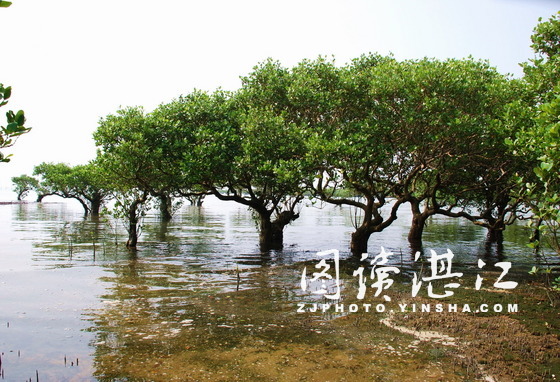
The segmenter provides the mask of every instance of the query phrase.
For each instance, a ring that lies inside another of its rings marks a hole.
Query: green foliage
[[[109,193],[109,186],[98,164],[93,161],[85,165],[70,166],[64,163],[42,163],[34,167],[34,175],[39,176],[40,180],[34,190],[40,195],[56,195],[65,198],[72,198],[78,200],[82,205],[86,214],[91,213],[97,214],[104,201],[108,199]]]
[[[163,110],[147,115],[141,107],[129,107],[120,110],[100,120],[98,128],[94,134],[94,138],[98,147],[98,162],[104,172],[105,177],[110,181],[114,189],[118,191],[129,191],[135,188],[153,194],[169,190],[176,186],[183,180],[178,161],[182,152],[181,141],[173,123],[167,119]]]
[[[39,189],[43,194],[58,194],[60,197],[70,193],[71,187],[69,181],[72,169],[70,165],[63,163],[48,163],[44,162],[34,167],[33,175],[38,176],[41,178]]]
[[[539,57],[524,65],[525,73],[525,78],[528,88],[532,90],[532,104],[529,109],[532,116],[532,123],[520,132],[515,139],[507,142],[513,147],[520,158],[529,156],[535,158],[537,162],[531,172],[519,173],[518,179],[522,195],[534,214],[532,223],[539,232],[540,240],[532,244],[536,247],[543,242],[547,242],[560,254],[560,89],[556,81],[560,75],[560,12],[545,22],[541,21],[535,29],[532,38],[533,43],[532,47]]]
[[[18,195],[17,199],[22,200],[28,195],[29,191],[36,191],[39,186],[39,181],[35,178],[24,174],[20,176],[16,177],[12,177],[12,182],[14,186],[13,191]]]
[[[531,46],[536,53],[536,57],[528,62],[522,64],[524,71],[525,79],[530,87],[532,94],[536,103],[543,103],[550,102],[554,96],[552,92],[557,85],[560,74],[560,11],[545,21],[539,18],[539,24],[535,27],[531,38],[532,42]]]
[[[551,284],[553,290],[557,291],[555,292],[560,292],[560,276],[554,279]]]
[[[362,210],[361,221],[356,221],[356,226],[368,232],[379,232],[395,221],[398,205],[410,201],[423,201],[430,204],[432,214],[440,211],[443,206],[482,207],[488,211],[484,216],[471,216],[471,220],[486,219],[495,207],[498,194],[503,194],[507,205],[509,184],[498,189],[504,183],[503,168],[513,174],[512,158],[502,140],[512,132],[500,121],[505,105],[514,99],[515,91],[508,80],[485,62],[470,59],[441,61],[431,59],[398,61],[392,57],[361,56],[345,67],[337,68],[334,63],[321,58],[314,61],[304,61],[292,70],[293,79],[285,101],[288,114],[304,128],[309,150],[306,157],[316,170],[313,185],[318,196],[331,203],[350,205]],[[341,188],[352,190],[358,198],[344,198],[335,192]],[[383,215],[381,208],[391,200],[394,208]],[[490,188],[497,189],[489,196]]]
[[[519,183],[523,188],[523,192],[526,202],[530,205],[535,218],[532,222],[538,222],[537,228],[541,234],[556,251],[560,253],[560,131],[560,95],[558,95],[551,102],[541,105],[536,118],[536,124],[532,129],[524,130],[512,144],[520,155],[533,155],[538,157],[538,166],[534,167],[534,173],[519,177]]]
[[[544,22],[539,17],[539,24],[534,28],[534,32],[531,38],[532,42],[531,46],[535,52],[549,59],[557,57],[560,53],[560,11],[557,14],[550,17],[548,21]]]
[[[239,125],[236,119],[236,111],[230,93],[220,91],[210,94],[199,91],[195,91],[167,104],[163,104],[154,111],[152,115],[162,121],[162,126],[168,126],[172,136],[173,145],[164,150],[168,158],[173,158],[174,164],[181,172],[178,177],[181,183],[179,187],[183,192],[201,185],[207,188],[214,186],[220,188],[231,180],[236,168],[235,157],[240,153],[240,146]]]
[[[10,147],[14,144],[16,139],[23,134],[27,133],[31,128],[25,126],[25,116],[23,110],[16,112],[10,111],[6,112],[7,124],[6,126],[0,126],[0,149]],[[11,96],[11,87],[6,87],[2,84],[0,84],[0,107],[5,106],[8,102],[8,100]],[[10,162],[10,155],[5,155],[0,152],[0,162]]]
[[[23,110],[16,112],[10,111],[6,112],[7,122],[7,126],[0,126],[0,149],[11,147],[19,136],[28,132],[31,128],[24,126],[25,122],[25,116]],[[5,106],[8,102],[8,100],[11,96],[11,86],[5,87],[0,82],[0,107]],[[11,155],[6,155],[0,152],[0,162],[9,162]],[[0,1],[0,8],[7,8],[13,3],[9,1]]]

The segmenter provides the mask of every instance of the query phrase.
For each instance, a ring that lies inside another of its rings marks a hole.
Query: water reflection
[[[161,222],[155,214],[148,216],[144,222],[138,256],[172,257],[202,260],[210,267],[226,267],[234,265],[253,266],[288,264],[308,259],[317,251],[333,248],[340,249],[343,258],[348,256],[349,237],[352,231],[352,214],[350,210],[326,206],[322,209],[309,206],[304,209],[300,218],[286,229],[284,250],[263,252],[259,250],[255,223],[247,209],[209,199],[203,207],[184,206],[171,222]],[[61,261],[114,260],[127,254],[120,244],[126,239],[123,224],[108,217],[96,218],[84,218],[58,204],[59,208],[51,208],[47,205],[16,205],[12,230],[34,230],[33,244],[36,249],[34,259],[38,261],[51,261],[53,266],[61,266]],[[412,247],[407,240],[409,217],[404,215],[385,231],[372,235],[369,244],[369,253],[379,253],[381,247],[396,254],[400,262],[404,259],[411,263],[416,252],[421,251],[425,256],[431,248],[438,252],[450,249],[456,254],[455,260],[462,264],[475,264],[478,258],[490,263],[506,260],[521,264],[533,263],[535,259],[526,244],[529,231],[522,225],[510,226],[505,232],[505,240],[502,245],[486,242],[486,230],[467,221],[439,216],[431,218],[425,231],[422,248]]]
[[[179,365],[193,365],[184,358],[197,360],[205,368],[212,367],[211,359],[199,360],[206,353],[222,353],[246,346],[248,342],[267,341],[278,345],[284,342],[319,342],[319,338],[311,339],[307,320],[294,320],[293,303],[299,299],[293,291],[293,278],[297,276],[295,270],[277,268],[276,272],[244,272],[241,276],[241,289],[235,293],[231,288],[237,277],[234,272],[193,273],[185,275],[183,267],[176,267],[137,260],[132,260],[125,264],[113,267],[114,276],[106,280],[112,287],[104,297],[104,308],[91,312],[92,329],[97,335],[94,345],[96,377],[103,382],[143,376],[155,376],[165,371],[160,367],[163,360],[178,359]]]

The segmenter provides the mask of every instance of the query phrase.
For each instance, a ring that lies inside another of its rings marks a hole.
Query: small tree
[[[210,94],[196,91],[179,99],[166,107],[174,112],[169,117],[181,137],[176,140],[184,145],[179,151],[183,156],[181,160],[185,176],[185,188],[192,190],[197,185],[221,200],[237,202],[250,208],[256,215],[259,227],[261,249],[265,250],[282,247],[284,227],[299,216],[296,208],[303,197],[300,173],[301,153],[304,148],[301,131],[265,106],[255,102],[256,92],[250,79],[245,81],[244,88],[235,95],[220,91]]]
[[[49,195],[56,195],[60,197],[75,199],[83,206],[85,215],[91,214],[95,216],[99,215],[101,206],[109,198],[108,184],[96,163],[91,163],[84,165],[71,166],[63,163],[41,163],[34,168],[34,175],[40,176],[40,181],[35,190],[38,194],[38,201]]]
[[[149,195],[146,191],[142,191],[136,188],[133,188],[127,191],[122,190],[114,193],[115,205],[112,212],[115,217],[124,221],[128,236],[126,247],[132,249],[136,249],[139,237],[140,237],[142,226],[142,220],[149,209]]]
[[[12,182],[14,185],[13,191],[18,195],[16,200],[20,201],[24,199],[28,195],[29,191],[33,191],[37,190],[39,185],[39,181],[35,178],[27,175],[22,175],[17,177],[12,177]]]
[[[127,247],[136,248],[141,225],[141,219],[147,209],[146,205],[154,196],[163,201],[164,212],[169,212],[169,200],[174,185],[177,180],[180,167],[178,163],[173,163],[172,157],[167,157],[163,149],[167,143],[174,144],[173,140],[165,135],[165,125],[160,124],[161,120],[148,114],[140,107],[129,107],[120,110],[100,120],[98,128],[94,134],[94,138],[99,149],[97,160],[104,175],[109,183],[114,197],[117,201],[114,212],[117,217],[125,219],[129,237],[127,241]]]

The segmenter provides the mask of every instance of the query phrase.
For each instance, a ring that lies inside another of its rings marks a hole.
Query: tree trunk
[[[162,242],[167,240],[167,236],[169,224],[168,222],[161,222],[157,234],[157,239]]]
[[[197,197],[196,201],[196,205],[197,207],[201,207],[203,203],[205,196],[206,195],[201,195]]]
[[[422,238],[423,232],[427,218],[422,214],[417,215],[413,215],[412,223],[409,232],[408,237],[408,241],[412,243],[422,243]]]
[[[272,222],[270,218],[270,214],[260,214],[260,224],[259,239],[261,250],[265,251],[273,249],[281,249],[283,246],[283,228],[292,221],[297,219],[300,215],[290,211],[284,211],[278,215],[278,217]]]
[[[167,195],[168,194],[163,193],[158,195],[159,196],[159,200],[160,216],[161,220],[165,222],[169,222],[172,218],[172,198]]]
[[[543,221],[543,219],[541,218],[537,220],[536,219],[536,224],[534,223],[535,221],[534,219],[533,222],[534,226],[535,224],[535,228],[533,230],[533,234],[532,232],[531,237],[528,241],[532,243],[541,241],[541,232],[539,228],[541,225]]]
[[[126,244],[127,248],[136,248],[138,240],[138,219],[137,208],[140,202],[135,200],[129,208],[128,215],[129,224],[128,229],[128,240]]]
[[[85,202],[80,198],[75,197],[73,198],[79,201],[79,202],[82,206],[84,210],[84,216],[86,216],[87,217],[90,211],[90,209],[87,203]]]
[[[485,242],[484,249],[485,249],[484,256],[486,259],[490,260],[494,260],[502,261],[504,257],[503,256],[503,242],[497,241],[491,241],[487,239]]]
[[[350,244],[351,253],[355,256],[360,258],[363,253],[367,253],[368,242],[370,235],[371,237],[372,232],[367,226],[363,225],[356,229],[356,231],[352,233],[351,238],[351,246]]]
[[[496,205],[497,213],[497,219],[490,212],[486,218],[488,224],[487,241],[491,243],[503,244],[503,232],[506,227],[505,220],[506,210],[508,203],[509,198],[503,197],[501,202]]]
[[[487,228],[488,230],[486,238],[487,242],[491,243],[495,243],[502,244],[504,239],[503,234],[505,229],[505,225],[502,219],[496,219],[493,217],[486,219],[488,220],[488,224]]]
[[[202,206],[205,196],[206,195],[192,195],[187,198],[191,204],[192,206],[196,206],[198,207]]]
[[[487,233],[486,240],[491,243],[496,243],[500,244],[503,243],[504,239],[503,233],[503,229],[498,228],[494,227],[489,227]]]
[[[91,212],[92,216],[99,216],[102,202],[102,198],[101,195],[94,195],[93,199],[91,201]]]
[[[271,249],[281,249],[282,245],[282,242],[279,243],[275,241],[274,237],[278,237],[277,232],[275,235],[273,231],[273,226],[271,221],[270,216],[264,215],[259,215],[260,219],[259,234],[259,241],[260,247],[262,251],[267,251]]]
[[[127,248],[136,248],[138,240],[138,238],[137,221],[129,221],[128,236],[128,240],[126,244]]]
[[[422,243],[422,237],[425,224],[429,216],[427,212],[422,213],[420,210],[420,201],[414,200],[410,201],[412,216],[412,220],[410,229],[408,235],[408,241],[416,247],[421,247]]]

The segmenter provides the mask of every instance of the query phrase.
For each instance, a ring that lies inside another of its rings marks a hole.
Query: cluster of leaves
[[[540,154],[538,158],[539,164],[534,170],[536,177],[535,181],[525,183],[525,192],[535,217],[532,222],[540,223],[536,228],[540,230],[541,236],[547,239],[549,244],[560,253],[560,96],[550,102],[541,106],[537,121],[536,129],[517,140],[517,144],[524,139],[525,148]]]
[[[25,126],[25,116],[23,111],[21,110],[14,112],[10,110],[6,114],[7,122],[6,126],[0,126],[0,149],[10,147],[14,144],[16,139],[21,135],[28,132],[30,128]],[[8,99],[11,97],[11,87],[4,87],[4,85],[0,84],[0,107],[4,106],[8,103]],[[5,155],[0,152],[0,162],[10,162],[10,155]]]
[[[534,217],[531,223],[537,231],[533,245],[537,247],[545,241],[549,244],[560,254],[560,85],[557,80],[560,76],[560,12],[546,21],[541,21],[535,29],[532,38],[536,58],[523,65],[525,73],[524,80],[529,90],[527,94],[531,119],[521,131],[517,134],[516,139],[508,142],[520,157],[534,157],[537,163],[532,172],[519,173],[518,180],[520,187],[519,191],[525,201],[531,208]]]
[[[39,180],[31,176],[25,174],[17,177],[12,177],[12,182],[14,186],[13,190],[17,195],[18,202],[19,201],[23,200],[28,194],[31,191],[37,192],[39,189]]]
[[[7,121],[7,126],[0,126],[0,149],[10,147],[14,144],[16,139],[21,135],[28,132],[30,128],[24,126],[25,120],[24,112],[21,109],[17,112],[9,111],[6,113]],[[8,100],[11,96],[11,86],[4,87],[4,85],[0,83],[0,107],[5,106],[8,102]],[[0,162],[10,162],[10,155],[6,155],[0,152]],[[8,8],[13,2],[5,1],[0,1],[0,8]]]

